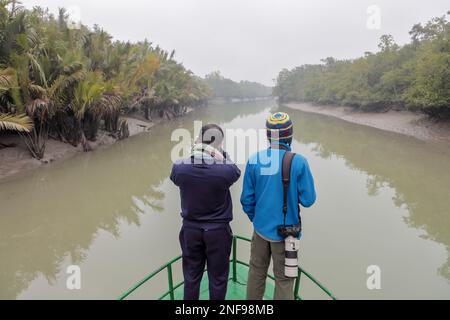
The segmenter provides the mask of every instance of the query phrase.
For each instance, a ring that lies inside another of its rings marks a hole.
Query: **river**
[[[263,128],[268,112],[279,109],[289,112],[295,124],[294,150],[307,157],[315,177],[318,196],[317,205],[302,212],[304,231],[300,259],[301,265],[342,299],[450,298],[450,153],[448,149],[401,135],[349,123],[325,116],[277,107],[273,100],[250,103],[224,104],[196,110],[182,118],[157,126],[150,132],[120,142],[107,149],[76,156],[66,161],[53,164],[0,184],[0,299],[114,299],[137,280],[179,254],[178,234],[181,223],[178,191],[168,178],[171,167],[172,131],[177,128],[193,129],[194,120],[220,123],[224,128]],[[246,236],[251,235],[251,225],[239,206],[239,199],[243,180],[231,188],[234,204],[233,232]],[[166,279],[165,274],[136,293],[133,298],[157,298],[165,288]],[[68,290],[66,286],[66,268],[73,264],[80,266],[82,274],[82,290]],[[367,290],[367,267],[378,265],[381,271],[381,290]],[[305,281],[302,289],[304,298],[323,298],[322,294]],[[239,254],[248,258],[248,247],[241,247]],[[180,281],[181,276],[178,264],[175,276]]]

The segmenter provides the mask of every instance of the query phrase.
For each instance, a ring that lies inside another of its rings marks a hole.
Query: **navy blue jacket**
[[[229,189],[240,177],[241,173],[239,169],[233,162],[226,160],[225,163],[218,163],[211,161],[194,161],[194,157],[176,162],[173,166],[170,178],[180,189],[181,203],[181,214],[184,226],[197,226],[203,228],[212,228],[222,224],[231,222],[233,218],[232,207],[232,201]]]

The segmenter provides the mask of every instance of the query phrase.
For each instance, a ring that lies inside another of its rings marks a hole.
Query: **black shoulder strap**
[[[295,157],[295,153],[287,152],[286,152],[283,158],[282,167],[282,171],[283,193],[283,212],[285,217],[286,217],[287,211],[287,200],[288,192],[290,181],[291,170],[293,158]]]

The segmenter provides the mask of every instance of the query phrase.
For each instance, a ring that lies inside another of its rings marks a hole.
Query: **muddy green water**
[[[174,143],[169,140],[173,129],[183,127],[192,130],[194,120],[219,123],[226,128],[261,128],[270,110],[280,109],[275,102],[263,102],[216,106],[196,111],[183,118],[154,128],[152,132],[128,139],[105,150],[79,155],[67,161],[50,165],[21,177],[0,184],[0,299],[114,299],[131,284],[179,253],[178,234],[181,223],[178,192],[168,178],[171,166],[170,151]],[[281,108],[289,112],[296,125],[294,150],[307,156],[315,176],[318,195],[317,205],[303,212],[304,236],[302,241],[301,264],[341,298],[381,299],[404,298],[450,298],[450,151],[441,146],[428,144],[411,138],[345,122],[328,117]],[[252,229],[238,202],[242,185],[242,180],[233,187],[235,217],[233,228],[235,233],[248,236]],[[66,267],[72,264],[80,265],[82,273],[82,289],[71,291],[66,288]],[[167,280],[165,274],[143,289],[133,298],[157,298],[164,288]],[[370,264],[381,267],[381,290],[368,290],[366,269]],[[303,289],[305,298],[323,298],[320,293],[305,281]],[[239,249],[242,258],[248,256],[248,246]],[[179,264],[174,276],[181,278]]]

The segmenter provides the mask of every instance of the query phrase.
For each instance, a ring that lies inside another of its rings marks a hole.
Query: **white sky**
[[[273,80],[282,68],[290,68],[307,63],[318,63],[323,58],[330,56],[341,58],[353,58],[363,55],[365,51],[376,51],[379,37],[386,33],[392,34],[399,45],[409,41],[408,32],[414,23],[426,21],[433,17],[444,15],[450,8],[450,2],[446,0],[264,0],[128,0],[124,1],[102,0],[22,0],[23,5],[30,7],[37,5],[48,8],[55,13],[58,7],[77,8],[70,12],[80,12],[81,22],[90,26],[98,24],[117,39],[137,41],[146,38],[167,50],[175,49],[177,59],[183,62],[185,66],[201,76],[215,70],[220,70],[222,74],[235,80],[251,80],[273,85]],[[372,5],[377,5],[381,10],[381,28],[377,30],[367,28],[367,8]]]

